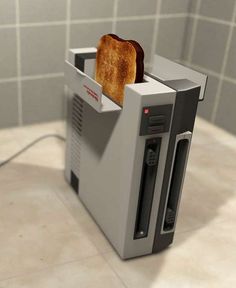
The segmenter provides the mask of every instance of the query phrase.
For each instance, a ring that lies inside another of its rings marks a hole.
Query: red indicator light
[[[144,108],[144,114],[148,114],[149,113],[149,109],[148,108]]]

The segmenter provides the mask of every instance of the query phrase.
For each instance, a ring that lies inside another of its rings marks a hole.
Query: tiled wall
[[[113,32],[125,38],[137,39],[144,48],[146,69],[150,69],[152,56],[155,53],[180,61],[209,75],[209,79],[205,101],[200,103],[198,111],[199,115],[236,134],[236,4],[236,0],[102,0],[0,0],[0,128],[64,118],[64,92],[63,63],[68,48],[94,46],[102,34]]]
[[[184,63],[209,75],[209,79],[204,102],[200,103],[198,111],[199,115],[236,135],[236,0],[196,0],[191,2],[190,13],[187,21],[186,30],[186,35],[184,44],[183,55]]]
[[[155,51],[177,59],[181,58],[186,16],[188,8],[188,0],[103,0],[0,0],[0,116],[0,128],[51,120],[62,118],[64,114],[64,102],[63,63],[68,48],[78,47],[95,46],[99,38],[103,34],[112,32],[124,37],[138,40],[144,48],[146,69],[150,67],[151,56]]]

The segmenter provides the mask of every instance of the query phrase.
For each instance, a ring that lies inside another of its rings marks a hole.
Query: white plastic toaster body
[[[70,49],[69,61],[65,61],[65,74],[66,82],[71,92],[67,97],[68,109],[67,119],[66,162],[65,174],[68,181],[97,224],[120,256],[124,259],[154,253],[162,250],[171,244],[173,240],[181,194],[198,102],[203,98],[207,77],[204,75],[159,56],[155,56],[153,73],[145,74],[143,83],[126,85],[123,107],[118,106],[107,96],[102,94],[102,87],[94,79],[94,72],[96,53],[96,48]]]

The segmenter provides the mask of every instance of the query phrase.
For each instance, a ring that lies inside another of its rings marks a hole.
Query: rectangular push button
[[[165,115],[157,115],[155,116],[150,116],[149,119],[149,123],[150,125],[154,125],[163,124],[165,121]]]
[[[167,104],[165,105],[145,106],[141,108],[141,117],[140,130],[139,135],[141,136],[145,135],[149,135],[168,132],[169,131],[172,112],[173,105],[171,104]]]
[[[164,131],[164,125],[160,125],[156,126],[152,126],[148,127],[148,134],[154,134],[163,133]]]

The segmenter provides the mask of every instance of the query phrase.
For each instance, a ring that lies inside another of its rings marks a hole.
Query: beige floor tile
[[[172,253],[165,251],[166,252],[156,255],[152,255],[136,259],[125,261],[120,260],[113,252],[105,255],[106,258],[109,263],[123,281],[128,288],[141,288],[145,287],[149,288],[169,287],[167,288],[186,287],[214,287],[213,285],[216,279],[214,274],[204,270],[201,266],[195,266],[191,263],[191,259],[187,259],[184,257],[175,256],[173,252]]]
[[[183,253],[187,254],[191,258],[194,263],[198,261],[205,265],[212,264],[225,260],[230,259],[234,261],[236,260],[236,249],[233,248],[236,247],[236,224],[233,220],[229,219],[225,221],[217,223],[210,223],[200,229],[191,231],[184,233],[176,234],[175,241],[173,245],[177,250],[179,254]]]
[[[65,264],[66,265],[56,266],[41,272],[23,276],[23,277],[16,278],[6,281],[0,281],[0,287],[9,288],[77,288],[125,288],[120,280],[106,263],[101,256],[97,256],[86,259],[82,261]]]
[[[56,134],[65,135],[65,122],[63,121],[57,121],[55,122],[51,122],[36,124],[29,125],[18,128],[13,128],[7,129],[7,131],[11,132],[20,144],[25,144],[29,142],[27,141],[31,141],[40,136],[47,134]]]
[[[7,129],[8,130],[0,130],[0,163],[4,160],[6,159],[19,150],[21,147],[17,140],[16,141],[16,137]]]
[[[233,247],[236,247],[236,236],[234,232],[236,227],[232,222],[223,226],[217,224],[213,224],[204,228],[201,230],[184,233],[177,235],[173,245],[161,253],[140,258],[123,261],[113,252],[106,253],[104,256],[115,271],[129,288],[154,287],[225,287],[225,278],[232,283],[236,284],[235,270],[236,264],[236,251],[232,251]]]
[[[206,226],[212,222],[220,222],[229,219],[234,219],[236,222],[236,189],[225,187],[225,184],[220,181],[216,181],[211,183],[207,179],[203,179],[195,173],[187,173],[183,190],[177,221],[177,228],[176,226],[177,233],[199,228],[199,227]]]
[[[14,154],[27,145],[36,139],[44,135],[49,134],[57,134],[65,136],[65,123],[61,121],[55,122],[40,124],[32,125],[19,128],[13,128],[5,130],[1,130],[1,134],[2,135],[0,142],[0,159],[4,160],[5,159]],[[65,146],[64,142],[53,137],[51,137],[41,141],[33,146],[22,154],[13,160],[18,163],[32,164],[36,166],[39,166],[59,168],[63,169],[65,165],[64,152]]]
[[[213,221],[220,221],[228,219],[236,219],[236,160],[236,152],[229,148],[226,148],[222,143],[217,145],[193,146],[190,153],[190,157],[187,169],[180,206],[179,215],[177,225],[177,231],[179,232],[204,226]]]
[[[58,139],[54,138],[48,138],[36,144],[28,150],[26,151],[14,160],[14,162],[18,163],[31,164],[35,166],[40,166],[53,168],[58,169],[64,169],[65,165],[65,143]],[[29,143],[30,141],[26,142]]]
[[[70,187],[67,182],[66,183],[64,179],[64,183],[62,185],[61,189],[57,189],[57,193],[60,198],[69,210],[71,214],[72,215],[79,226],[84,232],[87,236],[94,244],[100,252],[104,253],[105,252],[112,251],[113,249],[111,245],[108,241],[103,233],[99,228],[92,217],[83,205],[76,194],[75,193]]]
[[[231,149],[222,144],[218,143],[217,145],[207,145],[203,147],[199,146],[195,146],[191,148],[188,170],[201,177],[206,180],[208,179],[209,183],[213,183],[214,184],[219,183],[223,186],[227,188],[235,187],[236,181],[236,160],[235,162],[236,156],[236,150]]]
[[[234,259],[226,259],[218,262],[217,265],[210,265],[209,270],[212,273],[217,274],[220,279],[222,279],[219,284],[215,287],[225,288],[234,287],[236,287],[236,277],[235,272],[236,262],[236,258]]]
[[[58,169],[51,169],[47,167],[43,167],[43,169],[37,166],[38,172],[38,179],[45,182],[49,186],[53,189],[60,199],[64,204],[70,212],[76,222],[86,235],[94,244],[100,252],[112,251],[113,249],[108,241],[95,222],[92,217],[86,209],[79,199],[77,195],[65,179],[64,170]]]
[[[24,273],[30,273],[52,265],[85,258],[98,254],[98,251],[94,245],[79,226],[71,215],[69,211],[57,196],[52,188],[47,181],[43,181],[39,176],[44,168],[41,168],[14,163],[2,168],[0,175],[1,186],[0,195],[0,278],[1,279]],[[14,176],[14,178],[10,180],[10,176]],[[9,181],[1,181],[9,178]]]
[[[235,148],[236,144],[236,140],[235,136],[222,129],[218,127],[213,125],[207,121],[199,117],[197,117],[195,123],[195,127],[193,135],[193,145],[201,145],[216,144],[220,143],[225,145],[230,148]]]

